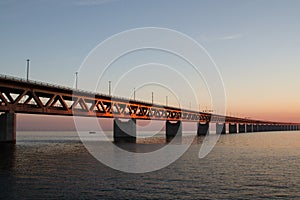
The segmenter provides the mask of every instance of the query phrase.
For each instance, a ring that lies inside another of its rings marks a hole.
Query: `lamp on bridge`
[[[25,60],[27,61],[27,81],[29,81],[29,74],[30,60],[29,59]]]
[[[75,87],[77,91],[78,88],[78,72],[75,72]]]
[[[111,96],[111,81],[109,81],[109,96]]]

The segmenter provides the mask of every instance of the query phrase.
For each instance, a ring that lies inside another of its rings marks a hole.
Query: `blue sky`
[[[21,77],[25,77],[26,58],[31,59],[31,79],[70,86],[74,85],[74,73],[79,67],[89,52],[98,44],[112,35],[132,28],[145,27],[160,27],[173,29],[189,35],[205,47],[219,68],[224,81],[228,103],[228,111],[237,115],[279,120],[287,120],[300,121],[300,105],[300,95],[298,91],[300,84],[298,77],[300,70],[300,11],[300,1],[295,0],[233,1],[229,0],[223,1],[135,1],[113,0],[76,0],[28,1],[2,0],[0,4],[0,25],[1,29],[0,40],[0,67],[1,73]],[[102,88],[103,93],[108,92]]]

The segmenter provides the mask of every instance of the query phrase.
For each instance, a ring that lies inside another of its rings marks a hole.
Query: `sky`
[[[254,0],[228,0],[224,1],[214,0],[185,1],[167,0],[162,1],[108,0],[28,0],[24,1],[10,0],[1,0],[0,5],[0,73],[24,78],[26,74],[26,59],[30,59],[30,79],[53,83],[70,87],[74,87],[74,72],[78,71],[89,54],[97,45],[113,35],[130,29],[148,27],[160,27],[178,31],[194,39],[206,50],[219,69],[224,85],[226,97],[226,113],[230,115],[278,121],[288,121],[300,122],[300,95],[298,91],[300,84],[298,77],[300,73],[300,1],[294,0],[266,0],[262,1]],[[133,83],[130,77],[125,78],[118,88],[114,88],[114,95],[122,96],[130,94],[135,86],[139,89],[137,92],[138,100],[151,101],[151,91],[155,91],[155,102],[165,104],[165,93],[169,95],[169,104],[176,106],[180,95],[185,95],[185,86],[178,81],[168,82],[176,88],[180,88],[180,92],[147,85],[142,86],[141,81],[146,78],[149,82],[155,76],[154,82],[161,80],[171,80],[168,73],[163,71],[164,67],[157,65],[152,67],[157,68],[156,75],[146,72],[148,68],[141,68],[140,72],[136,71],[139,82]],[[152,61],[165,63],[186,72],[186,77],[193,77],[181,60],[171,59],[170,55],[158,54],[149,50],[131,55],[117,63],[103,80],[99,87],[95,82],[96,88],[85,87],[90,81],[82,78],[79,73],[79,85],[81,89],[92,90],[107,94],[107,80],[111,80],[115,87],[121,75],[117,73],[124,65],[148,63]],[[207,97],[208,91],[203,81],[190,78],[196,90],[198,101],[189,101],[190,97],[182,100],[181,106],[187,108],[198,109],[202,110],[210,106]],[[23,125],[28,123],[20,120]]]

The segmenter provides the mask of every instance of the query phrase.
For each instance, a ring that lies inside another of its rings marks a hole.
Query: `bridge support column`
[[[253,132],[258,132],[258,125],[257,124],[253,124]]]
[[[252,132],[253,132],[253,125],[251,124],[247,124],[246,127],[246,131],[247,133]]]
[[[270,123],[268,126],[268,131],[272,131],[272,125]]]
[[[114,142],[124,142],[135,143],[136,141],[136,119],[131,119],[127,121],[122,121],[118,119],[115,118],[114,121],[114,131],[113,129]]]
[[[176,138],[181,139],[182,133],[182,122],[180,121],[173,122],[169,121],[166,121],[166,135],[167,141],[169,141],[175,137],[176,135]]]
[[[266,125],[260,125],[260,132],[266,132]]]
[[[269,123],[268,127],[268,131],[273,131],[273,125],[270,125]]]
[[[226,134],[226,124],[224,123],[216,123],[216,133],[219,134]]]
[[[281,131],[281,126],[280,125],[276,125],[276,131]]]
[[[280,131],[285,131],[285,126],[284,125],[280,125]]]
[[[239,133],[245,133],[246,129],[245,127],[247,126],[244,124],[239,124]]]
[[[199,136],[201,136],[209,134],[209,122],[207,122],[204,124],[198,123],[197,134]]]
[[[16,143],[16,117],[15,113],[5,113],[1,115],[0,116],[0,142],[3,143]]]
[[[229,133],[237,133],[237,124],[229,124]]]

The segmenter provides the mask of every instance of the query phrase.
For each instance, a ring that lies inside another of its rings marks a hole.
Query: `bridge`
[[[226,127],[228,127],[228,133],[262,132],[260,131],[286,131],[299,130],[300,124],[296,123],[277,122],[242,118],[237,117],[227,116],[184,109],[128,99],[101,94],[55,85],[30,80],[26,80],[10,76],[0,75],[0,113],[0,142],[16,143],[16,113],[36,114],[93,117],[104,118],[114,118],[114,142],[122,141],[136,142],[136,120],[159,120],[166,121],[166,138],[172,138],[178,135],[182,135],[182,122],[195,122],[198,124],[197,129],[197,136],[209,134],[211,125],[216,124],[216,133],[227,134]],[[127,119],[127,121],[123,121],[119,119]]]

